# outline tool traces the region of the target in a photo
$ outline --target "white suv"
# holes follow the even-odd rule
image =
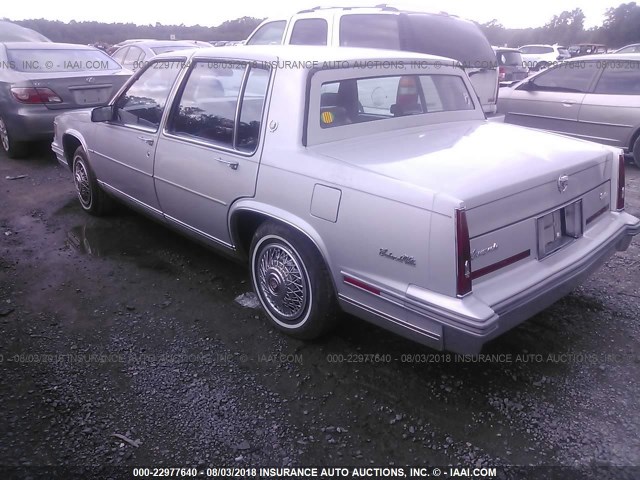
[[[566,48],[556,45],[539,45],[526,45],[519,48],[525,66],[532,70],[542,70],[552,66],[560,62],[571,58],[571,55]]]
[[[498,80],[498,69],[495,55],[490,44],[477,25],[470,21],[444,13],[413,12],[386,6],[371,7],[318,7],[300,11],[287,18],[272,18],[265,21],[247,38],[247,45],[283,44],[304,45],[351,46],[420,52],[450,58],[461,62],[473,85],[485,113],[492,116],[496,111]]]

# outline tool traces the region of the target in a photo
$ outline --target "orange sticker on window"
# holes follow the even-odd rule
[[[333,123],[334,119],[334,116],[332,112],[326,111],[324,112],[322,112],[321,117],[323,123],[325,124],[329,124]]]

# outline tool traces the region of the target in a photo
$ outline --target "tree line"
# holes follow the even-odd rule
[[[514,47],[534,43],[570,45],[581,43],[597,43],[616,48],[632,43],[640,43],[640,7],[633,1],[606,10],[605,19],[602,26],[584,29],[585,16],[582,9],[578,8],[555,15],[543,27],[520,29],[506,29],[496,18],[479,26],[493,45],[505,45]],[[138,38],[170,39],[173,34],[178,40],[198,40],[209,41],[245,39],[263,19],[246,17],[226,21],[216,27],[173,25],[138,25],[131,23],[120,23],[110,24],[93,21],[77,22],[72,20],[68,23],[43,19],[26,20],[13,22],[43,34],[53,41],[84,44],[100,43],[105,44],[114,44],[127,39]]]
[[[585,16],[582,9],[578,8],[568,11],[564,11],[558,15],[554,15],[548,23],[541,27],[521,29],[507,29],[495,19],[479,25],[492,45],[516,47],[527,44],[557,44],[567,46],[583,43],[605,44],[609,47],[616,48],[633,43],[640,43],[640,7],[634,2],[620,4],[618,7],[607,8],[603,25],[586,29],[584,27]]]
[[[251,17],[243,17],[234,20],[226,21],[217,27],[174,25],[163,25],[159,23],[152,25],[138,25],[131,23],[114,23],[110,24],[94,21],[77,22],[73,20],[68,23],[43,19],[35,19],[12,22],[27,28],[33,29],[55,42],[86,44],[105,44],[112,45],[127,39],[139,38],[162,39],[169,40],[173,34],[177,40],[200,40],[204,41],[235,40],[244,40],[263,19]]]

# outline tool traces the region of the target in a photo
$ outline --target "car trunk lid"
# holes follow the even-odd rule
[[[55,103],[45,103],[46,107],[52,110],[78,108],[83,108],[102,105],[106,104],[125,82],[130,75],[119,71],[110,73],[94,72],[58,72],[54,74],[39,73],[30,75],[30,82],[33,87],[40,89],[48,88],[56,94],[63,101]]]
[[[469,234],[473,237],[557,207],[610,180],[610,151],[599,145],[549,133],[498,123],[471,121],[420,127],[406,131],[342,141],[313,147],[319,152],[377,174],[392,178],[405,184],[408,190],[418,188],[426,189],[435,195],[433,210],[446,215],[452,215],[451,203],[462,203],[468,212]]]

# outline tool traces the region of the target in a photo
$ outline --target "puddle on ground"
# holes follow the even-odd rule
[[[154,239],[149,237],[124,230],[103,226],[95,226],[84,224],[72,228],[67,235],[67,243],[79,253],[98,257],[123,259],[132,262],[141,267],[159,271],[174,272],[174,267],[169,262],[161,258],[152,250],[157,250],[159,247]]]

